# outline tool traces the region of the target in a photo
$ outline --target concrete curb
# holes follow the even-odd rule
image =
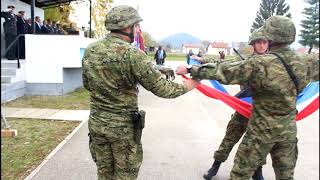
[[[24,180],[31,180],[40,170],[58,151],[71,139],[74,135],[88,120],[89,119],[82,121],[72,132],[72,133],[67,136],[56,148],[52,151],[51,152],[43,161],[40,165],[27,176]]]

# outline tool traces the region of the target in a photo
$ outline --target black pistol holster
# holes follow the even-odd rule
[[[145,116],[146,112],[143,110],[139,110],[141,111],[136,111],[132,112],[132,119],[134,127],[134,140],[137,144],[141,144],[142,131],[145,125]]]

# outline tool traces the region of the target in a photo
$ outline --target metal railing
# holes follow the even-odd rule
[[[12,41],[9,45],[7,49],[6,47],[6,55],[7,53],[14,45],[20,38],[20,37],[25,36],[25,34],[21,34],[17,36],[14,40],[15,41]],[[19,70],[20,66],[20,58],[19,60],[20,52],[19,43],[18,41],[17,48],[17,54],[18,52],[17,57],[17,67]]]
[[[1,112],[1,119],[4,123],[5,128],[4,126],[4,128],[9,129],[10,127],[6,120],[6,119],[3,113],[5,112]],[[2,110],[2,107],[1,108]]]

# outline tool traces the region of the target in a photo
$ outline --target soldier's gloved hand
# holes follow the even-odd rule
[[[198,84],[199,86],[199,82],[195,80],[191,79],[190,79],[183,81],[183,83],[187,88],[189,92],[191,90],[194,89]]]
[[[176,74],[179,75],[183,75],[188,73],[186,66],[180,65],[176,70]]]

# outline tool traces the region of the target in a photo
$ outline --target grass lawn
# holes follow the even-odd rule
[[[59,96],[24,96],[15,100],[11,101],[7,103],[3,103],[1,106],[7,107],[26,108],[40,108],[59,109],[66,109],[75,110],[77,109],[82,110],[89,109],[89,105],[90,101],[89,93],[86,89],[82,88],[79,88],[72,92],[65,95]]]
[[[7,107],[24,108],[40,108],[59,109],[82,110],[90,109],[89,105],[90,101],[89,92],[83,88],[79,88],[72,92],[65,95],[59,96],[24,96],[10,102],[1,104],[1,106]],[[167,58],[168,61],[173,60],[182,61],[186,61],[185,55],[184,54],[180,54],[168,53]],[[149,53],[148,56],[153,62],[153,54]],[[226,56],[226,58],[230,58],[233,56]],[[208,54],[207,57],[211,57]]]
[[[184,54],[171,53],[167,53],[167,55],[166,60],[171,61],[186,61],[187,59],[186,60],[186,55]],[[152,61],[156,61],[154,59],[154,53],[150,52],[148,54],[148,59]],[[206,55],[206,57],[213,57],[217,59],[219,59],[219,56],[217,55]],[[233,57],[234,56],[230,56],[226,55],[225,58],[228,59]]]
[[[186,61],[186,56],[185,54],[181,54],[167,53],[167,55],[166,60],[170,60],[171,62],[171,60],[176,61]],[[150,52],[149,54],[148,52],[148,56],[149,60],[154,61],[154,53]]]
[[[60,121],[48,120],[20,119],[7,118],[7,120],[12,129],[17,129],[18,133],[17,137],[11,138],[5,138],[1,137],[1,179],[8,180],[12,180],[23,179],[31,173],[44,159],[59,143],[79,125],[79,122]]]

